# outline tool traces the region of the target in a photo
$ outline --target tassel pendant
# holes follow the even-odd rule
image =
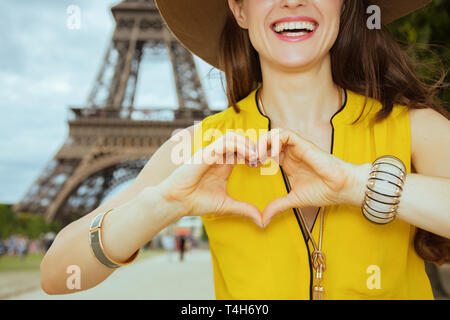
[[[316,281],[316,285],[314,285],[313,290],[313,300],[323,300],[324,298],[324,288],[322,284],[322,270],[323,266],[320,262],[316,271],[316,277],[315,275]]]
[[[313,289],[313,300],[323,300],[324,290],[325,289],[321,286],[315,285]]]

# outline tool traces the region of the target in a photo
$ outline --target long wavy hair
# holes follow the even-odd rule
[[[414,64],[399,44],[385,28],[370,30],[366,27],[366,14],[365,10],[369,4],[367,0],[347,0],[341,16],[340,31],[335,43],[330,51],[333,81],[339,86],[353,91],[366,97],[378,100],[382,105],[373,120],[379,122],[389,116],[395,103],[404,105],[411,109],[432,108],[450,120],[449,112],[441,104],[437,96],[439,89],[443,84],[444,75],[432,84],[428,84],[416,73]],[[244,98],[262,82],[262,76],[258,54],[250,42],[248,30],[240,28],[231,12],[228,8],[228,16],[221,34],[219,61],[220,67],[224,72],[226,84],[226,94],[229,106],[233,107],[236,112],[240,112],[237,102]],[[450,262],[450,240],[417,227],[414,242],[416,252],[426,261],[441,264]],[[239,2],[244,0],[235,0]]]

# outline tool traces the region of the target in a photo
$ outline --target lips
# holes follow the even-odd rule
[[[290,17],[285,17],[277,20],[271,23],[270,28],[280,40],[287,41],[300,41],[305,40],[313,36],[318,28],[319,24],[316,20],[310,17],[304,16],[292,16]]]

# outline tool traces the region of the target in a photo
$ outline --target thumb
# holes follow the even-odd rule
[[[266,227],[270,222],[275,215],[285,212],[287,210],[297,207],[294,194],[291,192],[285,196],[277,198],[270,202],[264,209],[262,214],[263,226]]]
[[[263,228],[262,222],[262,218],[260,210],[254,205],[247,202],[239,201],[235,199],[230,196],[226,196],[223,207],[223,214],[233,214],[250,218],[260,227]]]

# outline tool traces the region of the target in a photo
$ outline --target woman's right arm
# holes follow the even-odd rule
[[[41,287],[47,294],[57,294],[72,293],[76,290],[69,289],[66,283],[68,277],[67,268],[72,265],[77,265],[80,269],[81,287],[78,291],[86,290],[99,284],[114,271],[100,263],[92,253],[89,242],[89,228],[93,217],[109,209],[114,208],[105,218],[102,228],[102,238],[105,252],[115,261],[124,261],[151,239],[160,231],[183,215],[182,207],[174,202],[169,203],[162,197],[157,186],[179,166],[173,162],[169,161],[172,150],[177,143],[169,138],[154,154],[130,186],[108,200],[93,211],[68,225],[59,232],[50,248],[45,255],[41,263]],[[187,129],[192,137],[196,127],[192,126]]]
[[[128,188],[110,199],[88,214],[68,225],[60,231],[41,262],[41,286],[47,294],[62,294],[85,290],[94,287],[105,279],[114,271],[100,263],[93,254],[89,242],[89,229],[93,218],[98,214],[114,208],[104,219],[102,227],[102,240],[105,252],[114,260],[120,262],[125,261],[163,229],[185,215],[202,215],[210,213],[225,214],[237,214],[251,218],[261,226],[260,212],[256,206],[233,199],[226,193],[226,182],[236,161],[231,164],[222,162],[228,154],[234,154],[233,159],[237,158],[244,159],[247,164],[256,157],[256,144],[245,137],[234,133],[226,133],[213,143],[199,150],[185,163],[178,164],[171,160],[172,152],[179,142],[175,139],[166,141],[151,158],[135,180]],[[74,265],[79,268],[81,288],[77,290],[71,289],[66,284],[69,277],[68,267]],[[179,135],[190,133],[192,147],[192,136],[197,125],[186,129]]]

